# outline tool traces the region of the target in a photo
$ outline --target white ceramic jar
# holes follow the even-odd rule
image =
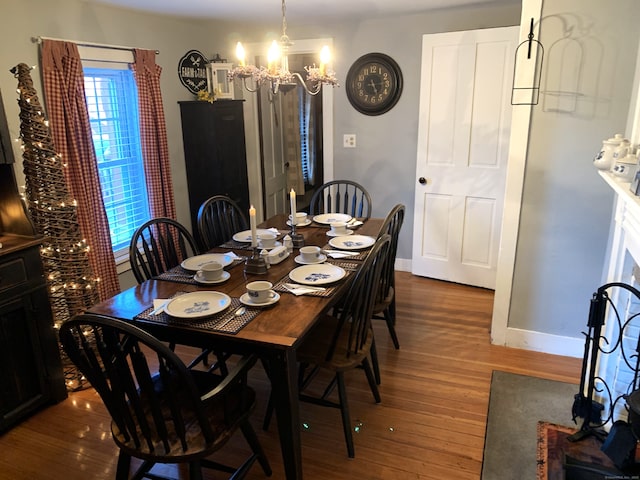
[[[607,170],[611,169],[614,164],[614,153],[616,149],[621,143],[624,140],[622,134],[615,134],[614,137],[608,139],[603,141],[602,148],[598,155],[594,158],[594,166],[601,170]]]
[[[625,181],[631,182],[634,178],[637,170],[637,157],[633,153],[629,152],[625,157],[618,160],[615,164],[612,170],[613,175]]]

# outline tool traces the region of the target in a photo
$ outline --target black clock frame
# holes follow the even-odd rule
[[[368,53],[363,55],[353,62],[346,76],[346,91],[348,100],[355,109],[361,113],[372,116],[384,114],[394,107],[399,100],[403,89],[403,79],[401,70],[397,62],[392,58],[384,53]],[[381,63],[390,71],[394,78],[393,79],[394,90],[385,101],[375,105],[365,104],[360,101],[355,84],[358,73],[364,65],[371,63]]]

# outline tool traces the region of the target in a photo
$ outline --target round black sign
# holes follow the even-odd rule
[[[191,50],[184,55],[180,60],[178,67],[178,73],[181,83],[190,91],[196,95],[199,91],[208,89],[207,78],[207,65],[208,61],[202,53],[196,50]]]

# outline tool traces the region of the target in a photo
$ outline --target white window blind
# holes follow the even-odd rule
[[[99,67],[95,67],[96,62],[91,62],[90,66],[84,63],[85,92],[104,203],[109,223],[112,243],[116,257],[126,253],[131,239],[137,227],[149,219],[148,201],[144,170],[140,145],[137,90],[133,73],[127,68],[114,63],[105,63]]]

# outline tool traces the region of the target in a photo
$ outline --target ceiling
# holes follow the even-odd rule
[[[332,21],[412,14],[438,9],[483,4],[519,3],[519,0],[288,0],[286,6],[286,17],[288,21],[294,20],[301,21],[312,17],[316,24],[319,20]],[[278,21],[281,17],[281,2],[277,0],[84,0],[88,3],[102,4],[167,15],[195,18],[251,22]]]

